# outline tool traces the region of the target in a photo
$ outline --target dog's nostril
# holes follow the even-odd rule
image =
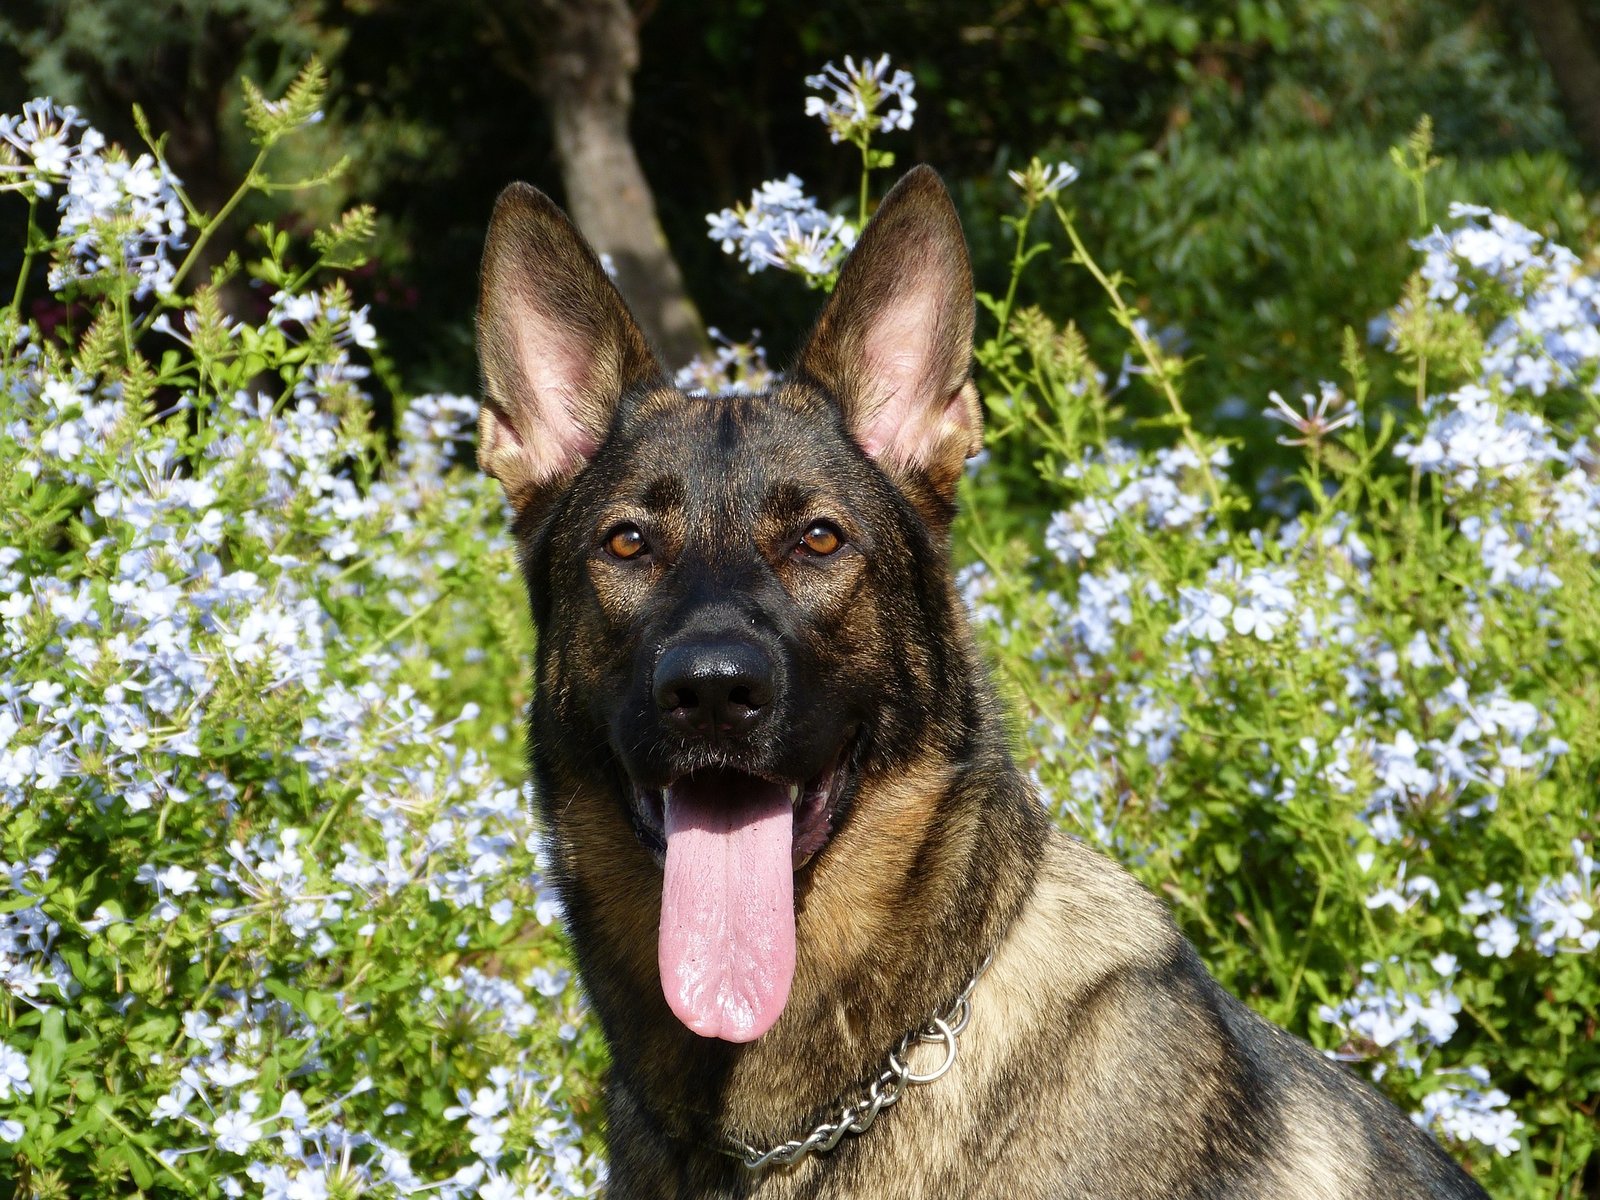
[[[747,709],[755,709],[761,706],[752,696],[751,689],[746,686],[736,686],[729,691],[728,698],[729,703]]]
[[[680,688],[673,691],[669,698],[668,708],[693,711],[699,707],[699,700],[695,690],[686,688]]]

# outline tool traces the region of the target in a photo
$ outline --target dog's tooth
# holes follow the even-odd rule
[[[789,787],[789,798],[792,805],[798,802],[800,791],[799,785],[792,783]]]

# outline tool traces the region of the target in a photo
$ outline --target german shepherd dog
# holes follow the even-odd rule
[[[688,395],[673,386],[591,249],[552,201],[525,184],[499,197],[484,256],[478,330],[488,398],[481,414],[479,462],[506,490],[537,632],[531,763],[579,970],[613,1058],[606,1093],[612,1200],[683,1198],[1392,1198],[1485,1196],[1432,1139],[1364,1083],[1246,1008],[1210,977],[1159,901],[1107,858],[1057,829],[1012,760],[1005,724],[950,579],[949,533],[962,463],[980,444],[980,408],[970,375],[975,306],[959,218],[936,173],[919,166],[890,192],[861,236],[792,371],[763,394]],[[926,1027],[940,1044],[904,1041]]]

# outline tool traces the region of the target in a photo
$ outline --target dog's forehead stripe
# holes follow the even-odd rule
[[[784,475],[811,485],[837,469],[844,436],[823,405],[800,388],[782,387],[768,392],[705,396],[664,389],[647,396],[628,416],[622,430],[628,441],[635,479],[641,472],[681,474],[689,482],[689,497],[708,489],[693,486],[693,480],[733,480],[745,495],[765,490],[766,482]]]

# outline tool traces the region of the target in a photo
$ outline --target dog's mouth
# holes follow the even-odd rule
[[[676,778],[664,788],[631,783],[631,813],[637,837],[660,866],[664,866],[667,851],[666,812],[669,797],[702,795],[713,800],[719,796],[729,810],[743,807],[746,797],[755,797],[774,787],[785,791],[793,817],[792,868],[797,872],[806,867],[832,837],[846,788],[849,756],[843,748],[821,772],[805,783],[756,775],[730,767],[705,768]]]
[[[829,841],[845,790],[848,755],[842,752],[816,777],[803,782],[768,778],[729,767],[701,769],[679,777],[660,788],[633,785],[633,816],[640,838],[664,866],[658,956],[662,987],[671,1010],[694,1033],[733,1042],[750,1042],[774,1025],[787,1001],[795,963],[794,877]]]

